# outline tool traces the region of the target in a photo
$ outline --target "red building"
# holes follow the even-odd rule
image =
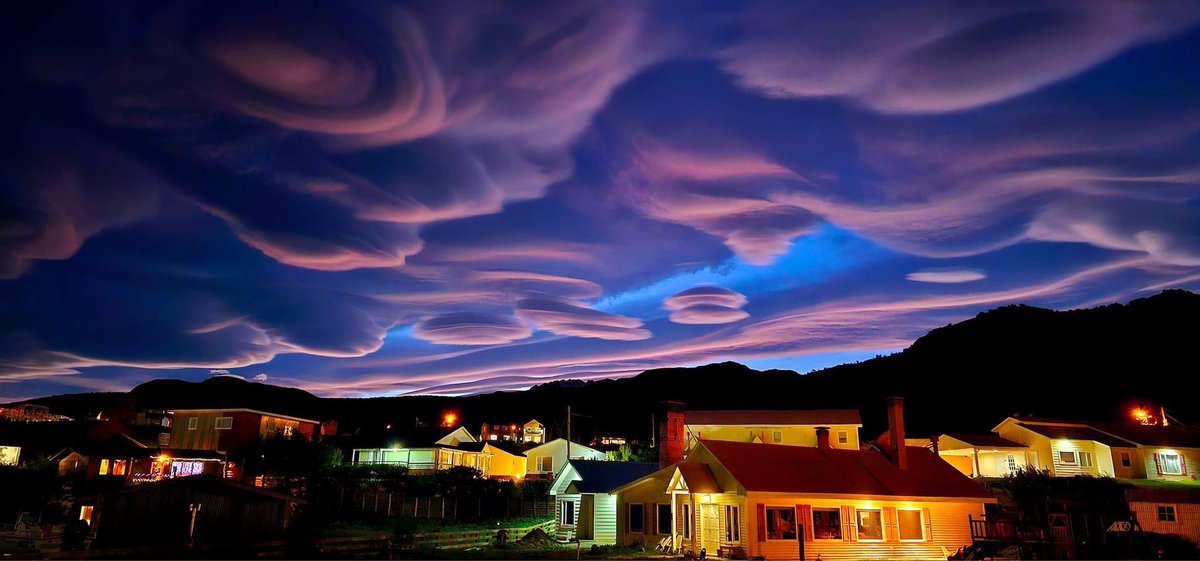
[[[171,429],[169,441],[169,448],[195,450],[209,450],[227,453],[276,435],[287,438],[300,437],[311,440],[319,436],[322,424],[315,420],[251,409],[234,408],[230,409],[177,409],[169,412]]]

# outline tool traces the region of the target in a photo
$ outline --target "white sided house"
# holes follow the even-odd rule
[[[565,542],[579,541],[581,545],[611,545],[617,543],[616,498],[609,491],[659,470],[658,464],[652,463],[618,462],[591,460],[571,460],[557,476],[549,491],[556,500],[556,539]]]
[[[602,452],[583,445],[558,438],[526,450],[525,455],[527,462],[526,476],[532,478],[551,479],[563,469],[569,460],[581,459],[594,460],[604,460],[606,455]]]
[[[699,439],[739,442],[749,442],[814,447],[818,446],[818,429],[827,429],[830,447],[837,449],[856,450],[860,448],[859,432],[862,424],[858,410],[737,410],[695,411],[689,410],[684,413],[686,436],[685,449],[690,449]]]

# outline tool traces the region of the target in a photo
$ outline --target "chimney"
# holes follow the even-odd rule
[[[831,449],[830,434],[830,428],[821,426],[822,427],[816,427],[817,447],[821,449]]]
[[[939,450],[940,442],[939,444],[940,435],[933,435],[930,440],[931,440],[931,449],[934,454],[937,455],[939,454]]]
[[[888,433],[892,452],[892,461],[901,469],[906,469],[907,465],[902,397],[890,397],[886,399],[888,422]]]
[[[658,442],[660,467],[666,467],[677,463],[683,460],[686,435],[685,422],[685,407],[683,403],[674,401],[667,401],[662,403],[666,411],[665,420],[660,424]]]

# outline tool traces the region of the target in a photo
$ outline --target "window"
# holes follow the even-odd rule
[[[725,505],[725,542],[740,542],[740,526],[739,507],[731,505]]]
[[[91,523],[93,510],[94,506],[87,505],[87,506],[81,506],[79,519],[89,523]]]
[[[291,425],[286,425],[282,427],[282,435],[286,438],[291,438],[294,433],[295,426]]]
[[[561,509],[561,517],[560,515],[561,524],[569,526],[573,526],[575,523],[575,506],[574,501],[560,501]]]
[[[1076,464],[1076,456],[1075,452],[1071,451],[1059,451],[1059,463],[1064,464]]]
[[[691,515],[691,504],[686,503],[681,505],[682,527],[682,537],[685,539],[690,539],[691,537],[692,516]]]
[[[1173,523],[1176,521],[1176,514],[1175,507],[1170,505],[1157,505],[1157,521]]]
[[[629,533],[645,533],[645,515],[644,504],[638,503],[630,503],[627,509],[627,525]]]
[[[766,507],[767,540],[795,540],[797,536],[795,514],[795,509],[792,507],[781,508],[777,507]]]
[[[108,475],[109,472],[110,462],[108,459],[101,459],[99,465],[99,475]]]
[[[127,468],[127,460],[114,460],[111,465],[111,475],[117,476],[121,476],[126,474]]]
[[[772,431],[772,442],[776,444],[782,443],[783,439],[783,435],[782,431]]]
[[[553,456],[543,456],[539,458],[540,466],[540,470],[543,472],[553,472]]]
[[[171,418],[166,416],[165,416],[161,419],[160,423],[162,427],[167,427],[167,428],[171,427]]]
[[[841,513],[840,509],[834,508],[813,508],[813,520],[814,538],[818,540],[841,540],[842,536]]]
[[[1016,455],[1010,454],[1006,456],[1006,466],[1008,471],[1013,474],[1017,473],[1018,469],[1015,456]]]
[[[919,541],[925,539],[924,532],[924,526],[922,518],[922,511],[918,510],[897,510],[899,539],[909,541]]]
[[[1084,452],[1080,451],[1078,455],[1079,462],[1081,467],[1093,467],[1093,456],[1091,452]]]
[[[669,535],[673,533],[672,514],[670,504],[657,504],[657,534],[662,535]]]
[[[1129,452],[1120,452],[1120,460],[1121,466],[1127,468],[1132,466],[1131,455]]]
[[[847,431],[839,431],[837,435],[837,439],[839,444],[848,444],[848,435]]]
[[[187,426],[188,430],[196,430],[198,427],[198,417],[190,417],[188,420],[188,424]]]
[[[217,417],[215,423],[215,430],[230,430],[232,427],[233,417]]]
[[[1157,455],[1159,459],[1159,470],[1162,474],[1171,475],[1183,475],[1183,468],[1182,459],[1180,455],[1176,453],[1161,453]]]
[[[881,512],[880,510],[857,510],[857,521],[858,537],[860,541],[883,541],[883,530]]]

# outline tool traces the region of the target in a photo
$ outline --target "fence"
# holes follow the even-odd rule
[[[337,498],[326,503],[334,506],[335,513],[368,513],[389,517],[433,518],[456,520],[476,520],[490,518],[553,516],[555,506],[553,497],[547,496],[516,498],[478,496],[447,497],[443,496],[425,497],[412,497],[399,493],[380,491],[339,490]]]
[[[495,543],[497,533],[501,528],[496,529],[448,532],[431,532],[412,535],[411,547],[419,549],[464,549],[476,547],[485,547]],[[383,534],[374,536],[331,538],[321,539],[318,544],[318,552],[331,557],[351,557],[366,556],[384,551],[392,546],[390,536]],[[547,533],[554,531],[554,520],[549,521],[526,527],[513,527],[505,528],[513,540],[517,540],[538,528]]]

